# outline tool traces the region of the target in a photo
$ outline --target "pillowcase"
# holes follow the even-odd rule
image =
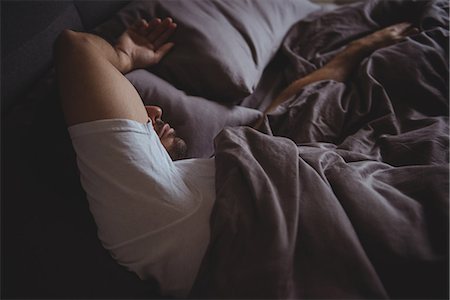
[[[202,98],[193,96],[188,96],[183,92],[177,89],[167,82],[153,74],[145,70],[136,70],[126,75],[126,76],[135,87],[143,100],[145,105],[155,105],[163,108],[163,114],[162,119],[170,124],[176,131],[178,136],[184,139],[188,147],[188,152],[187,154],[189,158],[210,158],[214,153],[214,138],[225,126],[235,126],[248,125],[258,120],[262,114],[259,110],[238,106],[228,106]]]
[[[150,70],[189,94],[229,103],[236,103],[253,92],[265,67],[278,50],[283,38],[292,25],[320,7],[305,0],[285,0],[281,1],[269,0],[188,0],[134,1],[119,12],[115,18],[97,28],[97,33],[111,40],[118,36],[125,28],[140,18],[151,19],[155,17],[172,17],[179,26],[173,38],[176,46],[159,64]]]

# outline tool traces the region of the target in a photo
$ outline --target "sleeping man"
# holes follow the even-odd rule
[[[104,246],[120,264],[135,272],[142,280],[152,276],[158,280],[162,293],[180,297],[186,297],[192,286],[209,242],[209,220],[215,197],[215,170],[214,159],[189,159],[172,161],[182,157],[186,149],[185,143],[177,137],[174,129],[162,121],[162,109],[154,106],[145,107],[138,93],[123,75],[133,70],[157,64],[174,45],[169,40],[177,25],[169,18],[150,21],[140,20],[124,32],[114,46],[94,35],[66,30],[58,38],[55,48],[57,74],[63,110],[76,154],[82,183],[87,195],[91,211],[98,227],[98,235]],[[406,23],[402,23],[384,29],[352,43],[325,66],[288,86],[264,113],[270,112],[309,83],[327,79],[344,81],[359,62],[373,51],[398,41],[417,30]]]

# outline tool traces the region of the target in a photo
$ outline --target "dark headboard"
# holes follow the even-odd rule
[[[16,104],[20,103],[22,98],[38,79],[44,75],[51,67],[53,43],[60,32],[64,29],[89,30],[102,22],[113,13],[125,5],[129,1],[1,1],[1,17],[2,21],[1,32],[1,60],[2,64],[1,79],[1,101],[3,114]]]

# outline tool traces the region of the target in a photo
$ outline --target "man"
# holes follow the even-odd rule
[[[175,136],[175,131],[161,120],[162,110],[153,106],[145,107],[135,89],[123,75],[132,70],[157,64],[170,50],[175,45],[168,40],[178,26],[169,18],[150,21],[140,20],[122,34],[114,47],[95,35],[65,30],[56,41],[56,64],[63,109],[77,157],[83,187],[86,191],[91,211],[97,224],[99,237],[103,244],[122,265],[135,272],[143,279],[152,276],[158,280],[163,294],[185,297],[191,288],[209,242],[209,219],[215,197],[214,182],[215,168],[213,159],[171,160],[181,157],[186,147],[183,141]],[[352,43],[325,66],[288,86],[263,114],[268,114],[308,84],[320,80],[344,81],[361,60],[375,50],[398,41],[417,31],[407,23],[402,23],[387,28]]]
[[[56,68],[63,110],[75,150],[82,183],[87,195],[91,211],[98,227],[98,235],[103,244],[122,265],[135,272],[143,279],[152,276],[158,279],[162,293],[177,296],[186,296],[192,284],[209,241],[209,217],[215,196],[214,185],[214,160],[185,160],[173,162],[168,153],[176,157],[181,156],[185,147],[172,128],[161,121],[161,108],[150,106],[145,108],[137,92],[123,74],[135,69],[158,63],[174,45],[167,41],[176,28],[176,24],[168,18],[162,21],[158,18],[148,23],[142,19],[125,32],[113,47],[98,36],[65,30],[56,41]]]

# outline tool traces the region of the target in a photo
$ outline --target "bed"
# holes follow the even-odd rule
[[[146,70],[138,70],[126,74],[146,104],[162,106],[165,118],[188,143],[188,157],[214,158],[216,162],[216,201],[211,218],[211,242],[191,293],[192,298],[448,298],[449,214],[449,144],[448,1],[367,1],[335,7],[322,8],[308,1],[175,1],[132,1],[91,31],[112,42],[125,27],[139,17],[172,16],[179,25],[174,41],[177,45],[159,66]],[[38,269],[30,273],[47,275],[37,280],[46,286],[60,273],[81,281],[82,291],[77,291],[74,282],[67,282],[53,296],[65,296],[143,298],[160,296],[157,282],[141,282],[133,275],[115,264],[99,244],[77,175],[74,156],[57,104],[52,71],[31,93],[27,109],[15,111],[13,129],[22,128],[25,133],[14,138],[16,145],[33,149],[31,157],[18,162],[33,172],[24,176],[42,183],[39,188],[60,196],[67,201],[38,199],[30,193],[20,204],[9,200],[8,226],[20,226],[22,234],[31,229],[34,219],[48,234],[44,244],[35,236],[21,240],[35,255],[26,259]],[[248,126],[261,117],[261,113],[288,83],[323,66],[351,41],[384,27],[402,21],[412,22],[421,32],[392,46],[378,50],[365,59],[346,83],[327,80],[308,85],[267,117],[261,132]],[[14,265],[10,263],[10,296],[23,295],[15,287],[25,280],[26,266],[16,254],[15,262],[23,268],[12,272]],[[42,253],[56,250],[64,265],[51,261],[52,272],[46,268]],[[83,279],[83,269],[75,266],[84,256],[89,257],[83,265],[92,283]],[[34,287],[35,295],[53,297],[49,289]],[[21,221],[23,205],[35,213],[26,213],[26,227]],[[48,167],[44,161],[57,161]],[[11,245],[7,253],[18,250]],[[60,185],[52,185],[57,176]],[[15,184],[23,178],[17,174]]]

